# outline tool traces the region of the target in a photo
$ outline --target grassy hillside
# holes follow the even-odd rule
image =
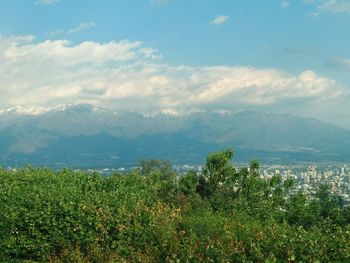
[[[209,155],[202,173],[198,175],[191,172],[179,179],[166,162],[152,160],[141,162],[141,169],[126,175],[115,175],[105,178],[97,174],[84,172],[74,172],[70,170],[55,171],[28,167],[18,171],[0,170],[0,262],[226,262],[350,262],[350,210],[344,206],[341,199],[330,194],[325,187],[321,187],[317,195],[310,199],[301,193],[292,196],[288,194],[293,185],[291,180],[283,180],[277,176],[267,180],[260,179],[258,175],[258,163],[252,162],[249,168],[236,169],[231,163],[232,151],[228,150]]]

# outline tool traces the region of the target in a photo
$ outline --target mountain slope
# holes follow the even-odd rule
[[[118,166],[122,165],[133,166],[141,159],[153,157],[167,159],[175,162],[202,163],[203,157],[210,151],[230,146],[236,150],[239,160],[244,161],[258,158],[264,161],[292,162],[301,160],[324,161],[348,161],[350,145],[350,132],[321,122],[316,120],[287,115],[283,115],[253,111],[169,111],[147,114],[131,112],[115,112],[83,104],[65,105],[49,109],[31,110],[20,108],[0,112],[0,160],[5,165],[21,165],[28,163],[52,166],[78,166],[89,167]]]

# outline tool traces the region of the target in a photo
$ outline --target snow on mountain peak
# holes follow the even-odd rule
[[[94,111],[101,111],[100,109],[96,108],[89,104],[74,103],[70,103],[68,104],[61,104],[56,106],[50,107],[44,107],[40,106],[34,107],[28,107],[20,105],[15,106],[7,109],[0,110],[0,115],[33,115],[33,116],[45,114],[51,112],[62,112],[72,108],[78,108],[83,107],[87,108],[89,107]]]
[[[143,116],[147,118],[153,118],[158,116],[161,115],[176,117],[184,116],[189,115],[196,113],[204,112],[203,110],[199,109],[173,109],[169,108],[171,109],[164,109],[159,111],[147,112],[142,113]]]
[[[0,114],[3,115],[10,115],[39,115],[44,113],[47,112],[47,109],[43,107],[25,107],[21,105],[17,105],[17,106],[2,110],[0,110]]]
[[[65,104],[61,104],[51,107],[44,107],[40,106],[34,107],[28,107],[20,105],[15,106],[7,109],[0,110],[0,116],[37,116],[52,113],[63,112],[67,111],[72,112],[77,112],[81,113],[86,112],[92,112],[102,114],[109,113],[118,116],[120,112],[100,107],[95,106],[91,104],[85,103],[67,103]],[[195,108],[180,109],[174,108],[168,108],[155,111],[134,112],[141,115],[146,118],[154,118],[159,116],[178,117],[187,116],[198,113],[209,112],[218,114],[223,115],[230,115],[234,114],[238,112],[237,110],[206,110]]]

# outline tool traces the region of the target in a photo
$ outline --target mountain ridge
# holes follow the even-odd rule
[[[111,156],[119,156],[114,164],[123,163],[123,155],[128,157],[127,163],[132,163],[136,164],[138,160],[151,157],[162,158],[167,157],[170,161],[179,160],[179,156],[190,162],[200,162],[200,156],[204,156],[210,151],[230,146],[242,153],[246,153],[246,160],[256,156],[267,162],[270,157],[285,162],[291,162],[304,159],[347,161],[350,145],[350,131],[330,125],[314,119],[301,117],[285,114],[280,114],[250,110],[212,110],[188,109],[155,111],[150,113],[130,111],[114,111],[87,104],[69,104],[50,108],[41,112],[24,110],[20,111],[3,111],[0,115],[0,145],[2,149],[0,156],[0,161],[5,164],[13,159],[20,165],[26,162],[41,163],[45,160],[44,156],[52,156],[51,161],[75,165],[79,163],[88,163],[88,156],[101,156],[101,164]],[[64,154],[58,155],[55,151],[62,152],[63,147],[67,156],[72,156],[70,161],[65,160]],[[77,142],[84,142],[88,147],[84,150],[83,144]],[[186,158],[186,153],[194,158]],[[81,156],[85,156],[87,160],[82,160]],[[107,166],[112,163],[106,161]],[[260,152],[262,156],[255,154]]]

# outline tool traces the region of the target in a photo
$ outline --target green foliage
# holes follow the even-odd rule
[[[159,179],[163,181],[172,181],[174,182],[176,178],[176,174],[175,172],[168,161],[159,160],[153,159],[149,159],[151,160],[144,160],[140,161],[141,173],[141,175],[146,176],[159,176]]]
[[[209,155],[206,161],[206,164],[203,173],[199,178],[198,191],[202,197],[208,198],[216,192],[219,191],[222,187],[227,185],[228,181],[232,180],[232,176],[234,175],[235,171],[234,167],[230,162],[233,156],[233,149],[227,149],[229,150],[219,152],[215,152]]]
[[[293,181],[276,176],[267,180],[259,177],[259,162],[253,161],[248,167],[236,168],[231,163],[233,151],[229,150],[209,154],[203,173],[190,172],[177,178],[169,163],[155,160],[141,162],[141,169],[125,175],[118,174],[105,178],[95,173],[77,172],[67,169],[56,172],[51,170],[28,167],[18,171],[0,170],[0,262],[350,262],[350,212],[339,197],[332,195],[326,186],[321,186],[316,195],[311,199],[301,192],[290,196]]]
[[[180,191],[186,195],[192,195],[196,193],[196,190],[198,186],[198,178],[197,174],[193,171],[191,171],[185,176],[180,177],[179,182],[178,188],[179,190]]]

